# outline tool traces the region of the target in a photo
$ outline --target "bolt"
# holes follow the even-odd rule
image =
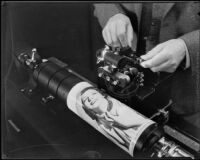
[[[50,94],[47,98],[48,99],[54,100],[52,99],[56,98],[54,96]]]
[[[144,40],[147,40],[149,38],[145,37],[144,36]]]
[[[45,104],[47,101],[43,96],[42,100]]]
[[[33,48],[32,51],[33,52],[35,53],[37,50],[36,48]]]
[[[35,54],[37,50],[35,49],[37,48],[33,48],[32,50],[32,54],[31,61],[34,61],[35,59]]]
[[[110,81],[110,77],[106,76],[106,80],[109,81]]]
[[[145,79],[140,79],[140,82],[143,82],[144,80]]]
[[[99,73],[98,76],[98,77],[102,77],[103,73]]]
[[[45,59],[42,59],[42,62],[47,62],[49,60]]]
[[[24,88],[19,91],[23,92],[25,91],[25,90]]]
[[[34,68],[35,69],[39,66],[37,65],[35,65]]]
[[[125,73],[126,75],[130,73],[128,71],[124,71],[124,75]]]
[[[119,55],[119,51],[117,51],[113,53],[116,55]]]
[[[28,66],[31,64],[30,60],[28,59],[25,61]]]
[[[105,45],[105,50],[109,50],[109,46],[107,45]]]
[[[118,81],[116,79],[114,82],[113,80],[113,85],[117,85],[118,83]]]

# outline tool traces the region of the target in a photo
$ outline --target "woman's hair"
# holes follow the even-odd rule
[[[96,90],[97,91],[101,94],[106,98],[107,96],[104,92],[93,86],[89,86],[91,87],[87,87],[82,90],[80,94],[81,96],[87,91],[90,89]]]
[[[108,107],[109,109],[112,108],[112,100],[111,102],[108,98],[107,100],[107,94],[106,94],[102,91],[95,87],[91,86],[89,87],[87,87],[81,91],[80,95],[82,96],[84,93],[90,89],[96,90],[98,92],[108,101]],[[84,102],[81,97],[81,103],[82,101],[84,111],[94,120],[95,119],[98,123],[99,120],[96,114],[93,110],[86,107]]]

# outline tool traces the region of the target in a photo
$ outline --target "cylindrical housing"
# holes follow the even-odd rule
[[[61,99],[66,102],[67,97],[69,93],[73,86],[82,81],[80,78],[72,74],[70,74],[70,76],[62,81],[59,86],[57,90],[57,96]]]
[[[104,61],[109,64],[111,64],[117,67],[117,68],[121,68],[123,64],[126,64],[124,63],[126,60],[126,58],[122,56],[114,54],[115,53],[106,53],[104,56]]]
[[[46,89],[52,94],[65,102],[70,110],[72,111],[112,141],[127,152],[133,157],[136,151],[142,150],[143,146],[147,141],[152,130],[152,129],[156,128],[156,123],[149,119],[117,100],[107,95],[91,84],[82,79],[76,75],[71,71],[69,72],[67,67],[60,66],[52,61],[47,61],[38,66],[35,70],[33,75],[35,80],[38,84]]]
[[[40,85],[44,87],[44,88],[48,88],[48,86],[49,82],[54,75],[62,69],[57,65],[53,63],[50,63],[44,67],[39,71],[38,75],[37,80],[39,84]]]
[[[34,71],[33,76],[36,81],[38,84],[39,85],[45,89],[47,89],[50,93],[64,101],[66,101],[66,98],[71,88],[77,83],[83,81],[83,80],[69,72],[67,67],[63,67],[63,65],[60,65],[51,61],[47,61],[45,62],[40,64]]]
[[[141,152],[145,147],[145,145],[151,145],[158,141],[161,135],[162,134],[154,134],[157,127],[155,122],[145,117],[136,111],[130,108],[124,104],[117,100],[104,93],[100,90],[87,82],[79,82],[72,88],[68,94],[66,101],[68,108],[76,114],[109,139],[113,142],[132,156],[141,155],[136,152]],[[152,140],[153,137],[153,141],[151,143],[150,139]]]
[[[146,157],[150,157],[152,152],[148,152],[154,144],[158,142],[162,135],[162,132],[160,132],[155,122],[136,111],[130,108],[116,99],[111,97],[97,88],[92,84],[88,82],[83,78],[77,74],[73,74],[73,70],[68,70],[67,66],[59,64],[53,61],[48,61],[40,64],[34,71],[33,76],[38,84],[46,89],[51,93],[59,98],[66,103],[68,108],[113,142],[132,156],[145,156],[140,153],[146,152]]]
[[[67,68],[64,68],[60,70],[54,74],[54,75],[50,80],[48,84],[48,90],[50,91],[55,95],[57,95],[57,91],[62,82],[70,76],[70,73],[65,69]]]

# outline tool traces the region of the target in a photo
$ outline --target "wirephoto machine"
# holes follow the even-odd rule
[[[175,73],[159,72],[152,72],[149,68],[144,68],[140,65],[144,60],[140,57],[157,45],[167,40],[187,35],[191,32],[191,37],[186,39],[190,42],[198,38],[194,28],[199,29],[199,24],[197,20],[199,16],[198,2],[162,3],[157,5],[152,3],[129,3],[107,2],[98,9],[98,2],[86,2],[82,3],[61,1],[57,2],[16,2],[3,1],[2,6],[2,96],[1,102],[2,128],[2,159],[113,159],[156,158],[200,159],[200,127],[190,119],[196,120],[197,105],[191,106],[198,101],[188,101],[190,98],[194,100],[198,96],[197,89],[198,75],[193,66],[183,71],[180,64]],[[112,47],[105,39],[105,35],[102,36],[104,23],[109,22],[107,18],[111,18],[117,9],[124,10],[129,19],[137,38],[134,51],[129,47]],[[195,48],[193,44],[188,48],[198,52],[198,46],[195,40]],[[190,64],[197,66],[198,56],[197,52],[197,57],[193,57],[195,61]],[[161,17],[160,11],[166,16]],[[179,83],[181,78],[186,80]],[[152,8],[152,13],[147,11]],[[141,18],[139,13],[141,8]],[[154,11],[159,11],[155,15]],[[183,105],[179,105],[180,100]],[[176,111],[180,108],[180,112]],[[190,96],[185,97],[180,95]]]
[[[18,90],[31,101],[37,101],[51,110],[55,112],[60,112],[55,103],[61,103],[66,107],[65,111],[76,115],[95,129],[115,144],[131,157],[161,158],[166,157],[185,157],[194,159],[199,157],[200,145],[199,139],[193,135],[181,130],[173,120],[176,115],[171,114],[170,108],[173,104],[172,100],[162,101],[162,103],[158,103],[156,107],[152,106],[145,107],[148,103],[154,99],[153,95],[158,92],[159,85],[170,80],[172,74],[158,73],[154,73],[147,69],[142,68],[140,64],[143,60],[136,55],[130,48],[113,48],[106,45],[104,48],[98,50],[96,54],[97,66],[97,74],[99,78],[99,84],[95,84],[76,72],[69,66],[65,63],[54,57],[50,57],[45,59],[41,57],[36,48],[25,50],[16,55],[17,63],[27,77],[27,83]]]

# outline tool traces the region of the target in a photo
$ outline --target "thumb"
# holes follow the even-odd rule
[[[144,55],[141,56],[142,59],[146,61],[147,60],[151,59],[152,58],[157,54],[163,49],[163,45],[161,44],[159,45],[158,45],[155,47],[150,51]]]

